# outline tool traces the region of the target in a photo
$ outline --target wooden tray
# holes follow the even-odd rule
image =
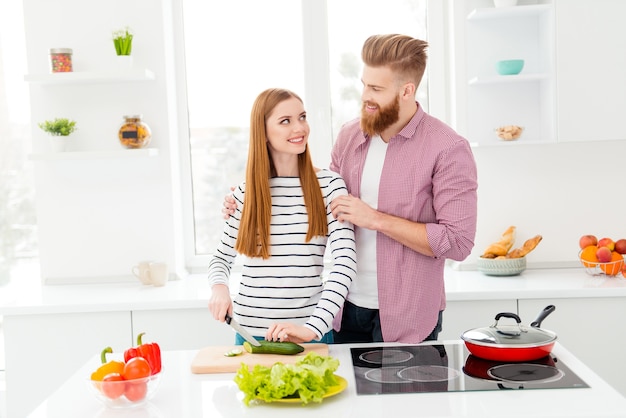
[[[281,362],[285,364],[291,364],[295,363],[308,353],[312,351],[324,356],[328,356],[328,345],[321,343],[308,343],[303,345],[305,351],[296,355],[258,354],[252,354],[245,351],[242,346],[211,346],[200,349],[192,361],[191,368],[192,373],[199,374],[222,373],[234,373],[240,368],[242,363],[252,366],[258,364],[270,367],[277,362]],[[242,350],[243,354],[231,357],[224,356],[223,354],[237,347]]]

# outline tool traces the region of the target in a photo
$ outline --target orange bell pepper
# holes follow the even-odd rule
[[[125,363],[121,361],[113,360],[106,362],[106,354],[113,352],[111,347],[107,347],[102,350],[101,355],[101,360],[102,364],[96,371],[91,374],[91,380],[102,381],[104,377],[108,374],[113,373],[117,373],[121,374],[123,371]]]

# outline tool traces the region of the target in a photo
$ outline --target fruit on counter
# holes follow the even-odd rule
[[[597,246],[600,247],[606,247],[611,251],[613,251],[615,247],[615,243],[614,242],[611,238],[606,238],[606,237],[598,240]]]
[[[581,261],[585,267],[594,267],[598,263],[598,259],[596,254],[598,249],[597,245],[590,245],[585,247],[580,254]]]
[[[584,235],[579,239],[579,243],[580,249],[583,249],[591,245],[596,245],[597,247],[598,241],[597,237],[593,235],[587,234],[588,235]]]
[[[256,364],[251,371],[247,364],[242,364],[234,379],[239,388],[245,395],[243,401],[246,406],[254,399],[260,399],[266,402],[270,402],[289,397],[299,397],[304,405],[310,402],[319,403],[330,388],[337,385],[338,381],[334,374],[339,366],[339,360],[331,356],[323,356],[315,352],[311,352],[294,364],[285,364],[278,362],[269,367]]]
[[[246,341],[243,344],[244,349],[248,352],[254,354],[271,354],[294,355],[302,352],[305,348],[300,345],[292,342],[278,342],[263,340],[258,341],[261,345],[257,347],[252,345]]]
[[[596,256],[599,262],[602,263],[606,263],[611,261],[612,256],[612,252],[610,248],[605,246],[599,246],[596,252]]]
[[[624,259],[622,255],[614,251],[611,253],[611,257],[609,261],[605,264],[600,264],[600,268],[606,275],[610,276],[614,276],[618,274],[622,271],[624,264]]]
[[[121,374],[124,368],[124,362],[113,360],[106,362],[106,355],[113,352],[111,347],[107,347],[102,350],[101,355],[101,359],[102,365],[95,371],[91,375],[91,380],[102,381],[105,376],[109,374],[114,373]]]
[[[101,389],[104,395],[112,399],[116,399],[122,396],[125,392],[125,385],[118,382],[124,382],[124,379],[120,373],[110,373],[103,377]]]
[[[125,380],[129,380],[145,378],[151,376],[151,368],[147,360],[141,357],[132,357],[129,361],[125,363],[123,371],[122,376]]]
[[[615,242],[615,246],[614,251],[615,251],[621,254],[626,254],[626,239],[620,239],[616,241]]]
[[[145,333],[140,333],[137,337],[137,347],[127,349],[124,353],[124,360],[126,362],[135,357],[142,357],[149,363],[151,371],[151,375],[158,374],[161,370],[161,351],[159,346],[156,342],[150,343],[142,343],[142,338]]]
[[[146,381],[141,381],[139,382],[127,382],[125,386],[124,394],[126,398],[132,402],[138,401],[144,398],[147,394],[148,386]]]

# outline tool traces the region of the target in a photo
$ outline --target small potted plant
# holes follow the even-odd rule
[[[38,124],[41,129],[53,137],[52,145],[55,150],[62,151],[66,148],[67,142],[67,137],[73,133],[76,129],[76,122],[65,118],[56,118],[53,120],[47,120]]]
[[[127,29],[120,30],[113,32],[113,41],[115,48],[117,56],[131,56],[133,36],[129,28],[125,28]]]

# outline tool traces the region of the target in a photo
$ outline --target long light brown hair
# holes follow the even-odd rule
[[[400,78],[399,82],[403,83],[409,81],[415,84],[416,88],[418,87],[424,74],[427,61],[427,55],[426,50],[428,46],[428,42],[407,36],[398,34],[389,34],[387,35],[374,35],[369,37],[365,42],[362,49],[362,59],[365,64],[371,67],[378,67],[389,66]]]
[[[250,122],[250,137],[246,173],[245,198],[239,230],[235,248],[239,253],[252,257],[261,257],[265,259],[270,258],[270,234],[271,212],[272,205],[269,179],[277,175],[271,156],[268,149],[266,125],[267,119],[277,105],[283,101],[293,97],[302,102],[301,98],[290,90],[273,88],[264,91],[257,97],[252,108]],[[305,151],[298,155],[298,167],[300,182],[308,215],[308,229],[306,241],[310,241],[314,236],[326,236],[328,232],[325,206],[316,172],[311,160],[308,144]]]

